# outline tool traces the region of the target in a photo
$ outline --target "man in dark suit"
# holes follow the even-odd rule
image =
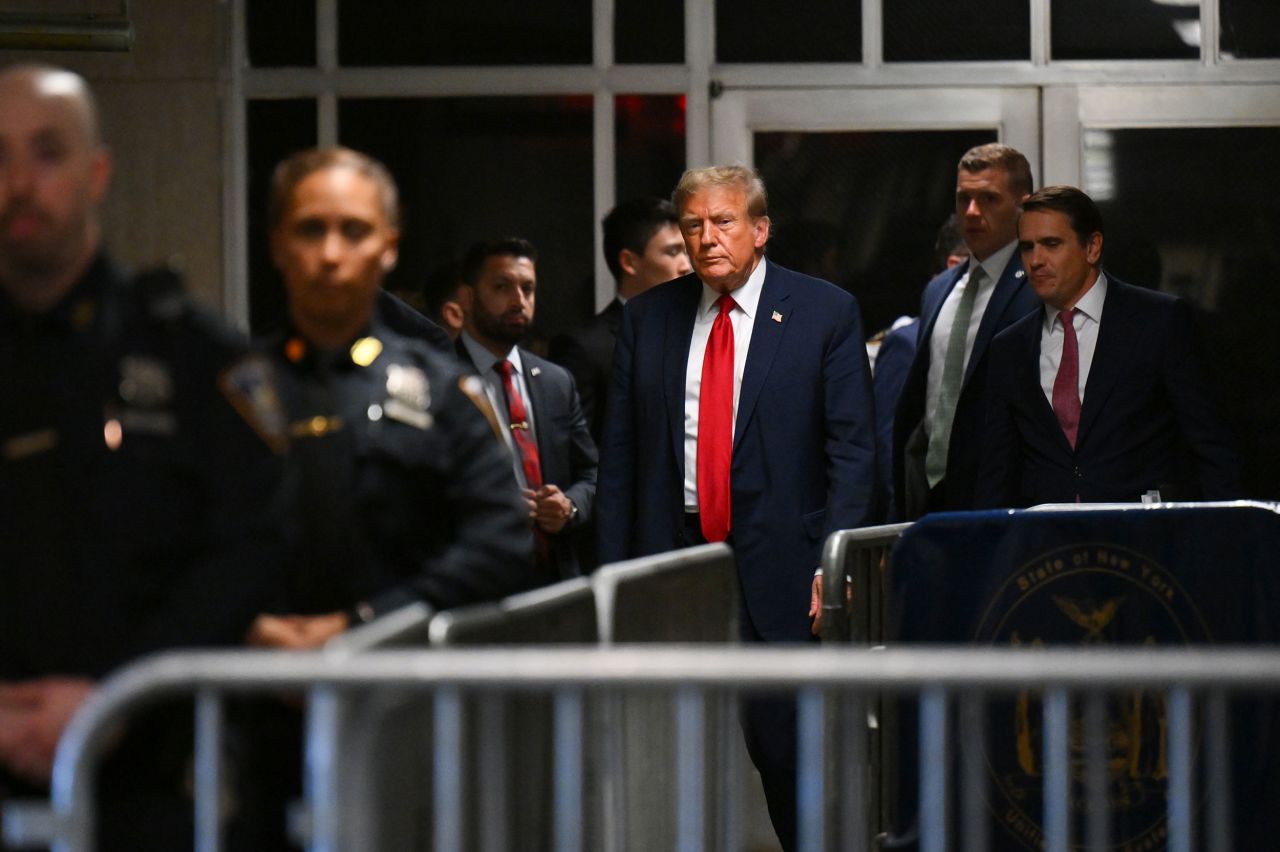
[[[892,441],[895,409],[915,357],[920,324],[919,318],[901,317],[892,328],[881,334],[872,365],[878,443],[877,450],[877,470],[886,511],[892,513],[893,499]],[[961,234],[957,217],[953,212],[940,228],[936,239],[931,274],[936,275],[965,262],[971,254]]]
[[[1240,497],[1238,460],[1212,395],[1189,307],[1182,300],[1110,279],[1100,267],[1104,229],[1098,209],[1087,195],[1074,187],[1054,186],[1026,198],[1018,228],[1019,248],[1033,289],[1044,305],[997,336],[991,347],[987,416],[976,502],[981,507],[1023,506],[1047,502],[1135,502],[1154,489],[1162,499],[1230,499]]]
[[[932,511],[971,509],[981,436],[987,349],[995,334],[1032,310],[1039,304],[1027,285],[1020,259],[1016,255],[1016,226],[1019,203],[1033,188],[1028,160],[1013,148],[994,143],[970,149],[958,163],[955,212],[971,255],[969,261],[941,273],[927,285],[922,303],[920,332],[916,354],[897,403],[893,431],[894,519],[912,520]]]
[[[462,264],[463,287],[459,290],[465,322],[456,346],[461,363],[483,379],[512,454],[515,475],[525,497],[535,532],[538,571],[547,582],[581,575],[571,536],[591,518],[596,489],[597,455],[571,374],[562,368],[517,345],[533,322],[536,296],[536,248],[523,238],[480,243],[470,248]]]
[[[850,294],[830,284],[774,265],[763,257],[770,227],[763,184],[751,170],[734,166],[694,170],[683,175],[673,199],[695,273],[657,287],[627,303],[615,357],[602,454],[603,462],[597,519],[602,562],[663,552],[708,541],[728,541],[736,553],[741,589],[740,629],[744,641],[805,642],[811,638],[807,606],[822,544],[831,532],[865,524],[874,504],[875,442],[871,385],[857,303]],[[795,836],[795,721],[793,701],[747,703],[743,722],[749,751],[761,774],[775,830],[789,849]]]
[[[584,327],[571,333],[558,336],[551,341],[550,357],[573,374],[593,438],[598,444],[602,437],[605,405],[614,350],[620,327],[623,307],[628,300],[658,284],[686,275],[691,269],[683,239],[677,226],[676,213],[670,202],[654,198],[638,198],[620,203],[603,220],[603,249],[606,262],[616,281],[616,297]]]

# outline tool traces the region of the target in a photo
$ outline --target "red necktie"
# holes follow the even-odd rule
[[[1052,396],[1052,406],[1062,429],[1072,448],[1075,449],[1081,410],[1081,402],[1078,390],[1079,366],[1078,342],[1073,323],[1074,309],[1068,309],[1059,313],[1058,318],[1062,323],[1064,336],[1060,366],[1053,385]]]
[[[707,542],[725,541],[730,529],[730,473],[733,433],[734,353],[734,336],[730,313],[737,305],[727,293],[717,300],[719,310],[708,339],[703,362],[699,395],[699,412],[697,446],[697,487],[701,529]]]
[[[508,360],[498,362],[497,367],[503,379],[504,390],[508,403],[510,430],[521,457],[521,461],[528,488],[535,490],[542,486],[542,476],[539,456],[536,444],[532,438],[525,406],[514,385],[512,377],[512,365]]]

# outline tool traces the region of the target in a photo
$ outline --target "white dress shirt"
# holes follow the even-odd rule
[[[691,338],[686,372],[684,416],[684,455],[685,459],[684,484],[684,505],[687,512],[698,512],[697,489],[697,444],[700,385],[706,346],[715,320],[719,312],[716,303],[721,294],[704,283]],[[741,383],[765,275],[765,260],[761,258],[744,284],[730,293],[737,305],[730,315],[734,336],[733,424],[736,430],[737,411]]]
[[[1087,380],[1096,348],[1100,324],[1107,288],[1106,273],[1100,273],[1093,286],[1076,302],[1073,323],[1077,337],[1079,361],[1078,367],[1079,397],[1083,405]],[[1060,311],[1045,304],[1045,316],[1041,334],[1039,368],[1041,386],[1051,407],[1053,402],[1053,386],[1061,363],[1064,340],[1064,329],[1057,319]]]
[[[464,330],[460,337],[477,370],[477,375],[483,380],[489,401],[495,413],[504,439],[512,456],[512,464],[519,487],[528,488],[520,453],[511,434],[509,410],[502,377],[496,366],[504,359],[495,355],[473,338]],[[518,347],[512,347],[505,360],[512,364],[512,384],[523,401],[529,426],[529,434],[536,446],[537,439],[535,414],[525,378],[523,365]]]
[[[966,270],[943,302],[929,340],[930,358],[926,383],[925,414],[924,421],[926,430],[937,418],[937,409],[951,330],[960,301],[976,267],[980,265],[986,274],[976,295],[966,337],[965,356],[965,370],[968,364],[985,311],[997,283],[1003,274],[1017,247],[1014,240],[980,263],[974,263],[972,257]]]

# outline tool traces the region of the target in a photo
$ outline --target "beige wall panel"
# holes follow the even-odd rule
[[[138,269],[178,255],[184,262],[189,290],[218,311],[222,303],[222,201],[223,133],[219,85],[225,5],[214,0],[131,0],[128,11],[136,33],[131,53],[47,51],[39,52],[0,51],[0,65],[23,61],[45,62],[70,68],[88,77],[100,101],[104,135],[115,157],[116,173],[104,214],[107,243],[116,259]]]
[[[187,275],[189,289],[212,307],[221,304],[222,205],[221,200],[221,118],[216,85],[208,83],[150,82],[98,82],[105,137],[113,152],[116,170],[104,217],[107,242],[116,258],[136,267],[156,264],[178,254]]]

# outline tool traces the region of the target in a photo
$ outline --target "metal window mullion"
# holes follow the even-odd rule
[[[710,96],[711,68],[715,59],[714,3],[703,0],[685,0],[685,55],[688,72],[688,87],[686,113],[686,168],[695,168],[710,165],[712,156],[712,137]]]
[[[584,723],[584,693],[581,689],[563,688],[555,692],[553,701],[554,773],[554,818],[553,822],[554,848],[560,852],[580,852],[584,847],[583,823]]]
[[[456,686],[439,687],[434,696],[434,753],[433,757],[434,811],[434,843],[437,850],[463,849],[464,821],[463,807],[465,791],[462,738],[464,734],[462,694]]]
[[[248,172],[247,103],[244,84],[247,62],[245,0],[231,0],[224,20],[227,32],[222,108],[223,131],[222,182],[223,228],[223,264],[222,305],[224,317],[237,328],[247,331],[249,327],[248,268],[248,211],[247,192]]]
[[[593,99],[593,249],[591,255],[595,258],[594,271],[594,303],[596,311],[602,310],[614,296],[614,286],[612,276],[601,252],[594,250],[602,242],[602,218],[614,206],[616,191],[616,147],[614,109],[614,93],[608,81],[608,73],[614,63],[614,0],[592,0],[593,24],[593,64],[600,77]]]
[[[1210,67],[1218,65],[1221,57],[1220,44],[1220,9],[1219,0],[1200,0],[1200,61],[1203,66]]]
[[[884,22],[883,9],[883,0],[862,0],[861,8],[862,44],[862,66],[867,69],[878,69],[883,63],[883,46],[884,42],[883,33]]]
[[[824,848],[826,821],[824,804],[827,797],[823,747],[827,732],[825,705],[826,694],[822,688],[814,687],[801,690],[797,696],[797,782],[794,794],[796,798],[797,848],[806,852],[821,852]]]
[[[338,70],[338,0],[316,0],[316,51],[318,68],[323,75],[332,75]],[[324,87],[317,98],[317,144],[321,146],[336,146],[338,139],[338,119],[337,96],[333,86],[329,84]]]
[[[1051,56],[1051,13],[1050,4],[1053,0],[1030,0],[1030,54],[1032,66],[1043,67],[1049,65]]]

